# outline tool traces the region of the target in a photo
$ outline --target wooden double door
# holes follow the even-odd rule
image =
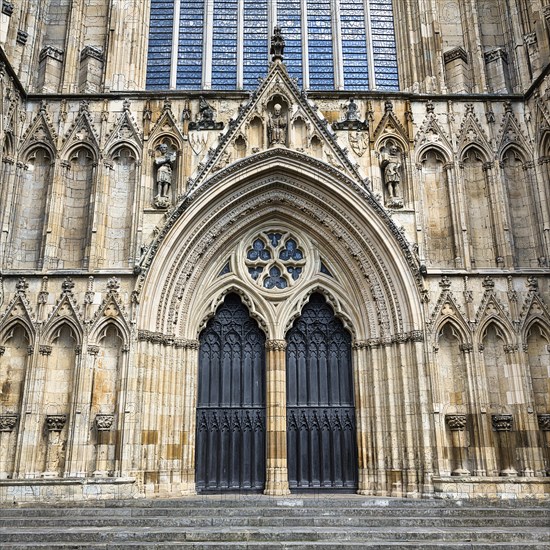
[[[198,491],[261,491],[265,486],[267,421],[266,416],[266,373],[265,336],[237,295],[229,294],[200,336],[196,452],[196,486]],[[287,335],[286,369],[287,405],[287,456],[290,488],[297,490],[320,489],[355,489],[357,485],[357,447],[351,359],[351,337],[321,295],[315,293]]]

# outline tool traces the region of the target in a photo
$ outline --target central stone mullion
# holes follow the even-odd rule
[[[266,456],[266,475],[265,494],[273,496],[286,495],[290,493],[289,489],[287,457],[286,410],[286,340],[266,340],[266,347],[267,356],[266,389],[267,398],[266,409],[266,439],[267,443]]]

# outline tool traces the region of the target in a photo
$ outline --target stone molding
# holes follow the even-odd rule
[[[62,49],[55,47],[56,46],[46,45],[41,51],[39,57],[39,62],[41,62],[48,57],[49,57],[59,62],[62,62],[64,57],[64,53]]]
[[[468,65],[468,55],[466,51],[463,47],[459,46],[454,48],[443,53],[444,63],[448,64],[456,60],[461,60]]]
[[[97,431],[105,432],[111,430],[114,422],[114,414],[100,414],[96,415],[94,423]]]
[[[538,424],[541,431],[550,432],[550,414],[539,414],[538,417]]]
[[[266,340],[265,346],[267,351],[285,351],[287,348],[287,344],[286,340]]]
[[[508,63],[508,56],[506,51],[502,48],[497,48],[485,53],[485,59],[486,63],[494,62],[502,59],[504,62]]]

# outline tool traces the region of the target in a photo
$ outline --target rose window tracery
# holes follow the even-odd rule
[[[305,263],[305,256],[296,239],[289,235],[277,232],[265,232],[256,237],[246,252],[246,265],[251,278],[259,285],[266,289],[277,289],[282,290],[287,288],[300,279]]]

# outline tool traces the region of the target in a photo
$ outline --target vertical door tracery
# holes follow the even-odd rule
[[[287,429],[289,484],[291,489],[311,489],[315,488],[342,489],[356,489],[358,468],[353,383],[351,357],[351,337],[321,295],[315,293],[304,308],[301,316],[287,334]]]
[[[198,396],[197,419],[196,478],[197,490],[263,490],[265,480],[265,336],[237,295],[229,295],[200,335]]]

